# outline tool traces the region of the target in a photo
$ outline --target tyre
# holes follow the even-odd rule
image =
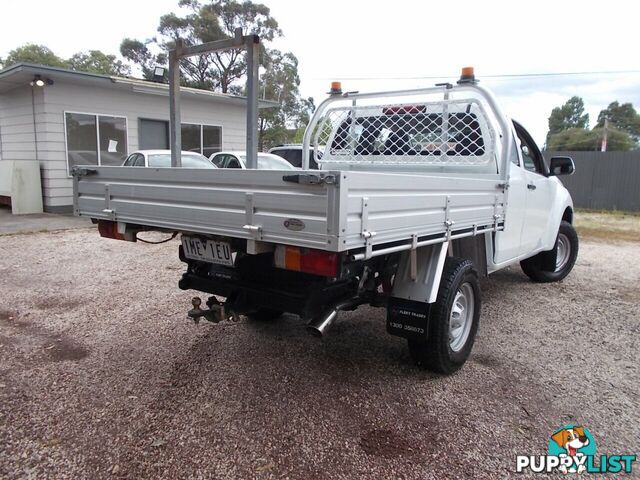
[[[563,279],[570,273],[573,268],[577,258],[579,246],[579,242],[577,234],[573,226],[568,222],[562,220],[559,230],[555,246],[555,268],[551,271],[545,257],[549,252],[542,252],[533,257],[525,260],[520,263],[523,271],[532,281],[546,283],[559,281]]]
[[[416,363],[432,371],[445,374],[451,374],[460,368],[467,360],[472,349],[479,323],[481,303],[480,292],[477,273],[470,260],[453,257],[448,257],[445,262],[436,301],[430,310],[428,332],[427,339],[423,341],[409,340],[409,349],[412,357]]]
[[[280,317],[284,312],[272,309],[265,308],[261,308],[246,316],[251,320],[265,322],[272,321]]]

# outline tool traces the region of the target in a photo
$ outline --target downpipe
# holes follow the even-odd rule
[[[366,302],[364,299],[357,297],[338,303],[318,317],[310,321],[307,326],[310,332],[315,336],[319,338],[323,337],[331,327],[338,316],[338,312],[342,310],[353,310],[361,304]]]

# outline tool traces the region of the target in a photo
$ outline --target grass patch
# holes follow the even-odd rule
[[[580,237],[598,240],[611,240],[640,242],[640,215],[634,213],[620,212],[605,212],[578,210],[575,214],[575,219],[574,223]]]

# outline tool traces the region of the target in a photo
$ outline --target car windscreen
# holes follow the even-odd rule
[[[202,156],[191,154],[183,154],[181,159],[183,168],[216,168],[209,160]],[[150,167],[159,167],[163,168],[167,167],[171,167],[171,154],[150,154],[148,163]]]
[[[285,159],[292,165],[295,167],[302,168],[302,149],[285,148],[271,151],[272,154],[277,155]],[[319,151],[317,157],[314,154],[313,150],[311,148],[310,153],[310,169],[318,169],[318,166],[316,160],[322,158],[322,155]]]
[[[258,169],[265,170],[292,170],[296,168],[285,160],[276,156],[258,153]],[[241,160],[246,164],[246,155],[240,155]]]

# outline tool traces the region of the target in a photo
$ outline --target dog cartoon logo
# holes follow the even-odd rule
[[[595,441],[587,429],[581,426],[567,425],[555,432],[551,437],[549,444],[549,454],[559,457],[561,461],[558,469],[563,473],[583,473],[586,469],[586,457],[594,455],[596,450]]]
[[[596,457],[596,444],[594,438],[586,427],[578,425],[565,425],[551,435],[548,442],[548,450],[546,455],[517,455],[515,471],[519,473],[527,471],[535,473],[547,474],[560,471],[564,474],[575,473],[592,473],[600,475],[607,473],[618,473],[631,474],[633,470],[633,465],[637,460],[637,456],[631,452],[609,453]]]

